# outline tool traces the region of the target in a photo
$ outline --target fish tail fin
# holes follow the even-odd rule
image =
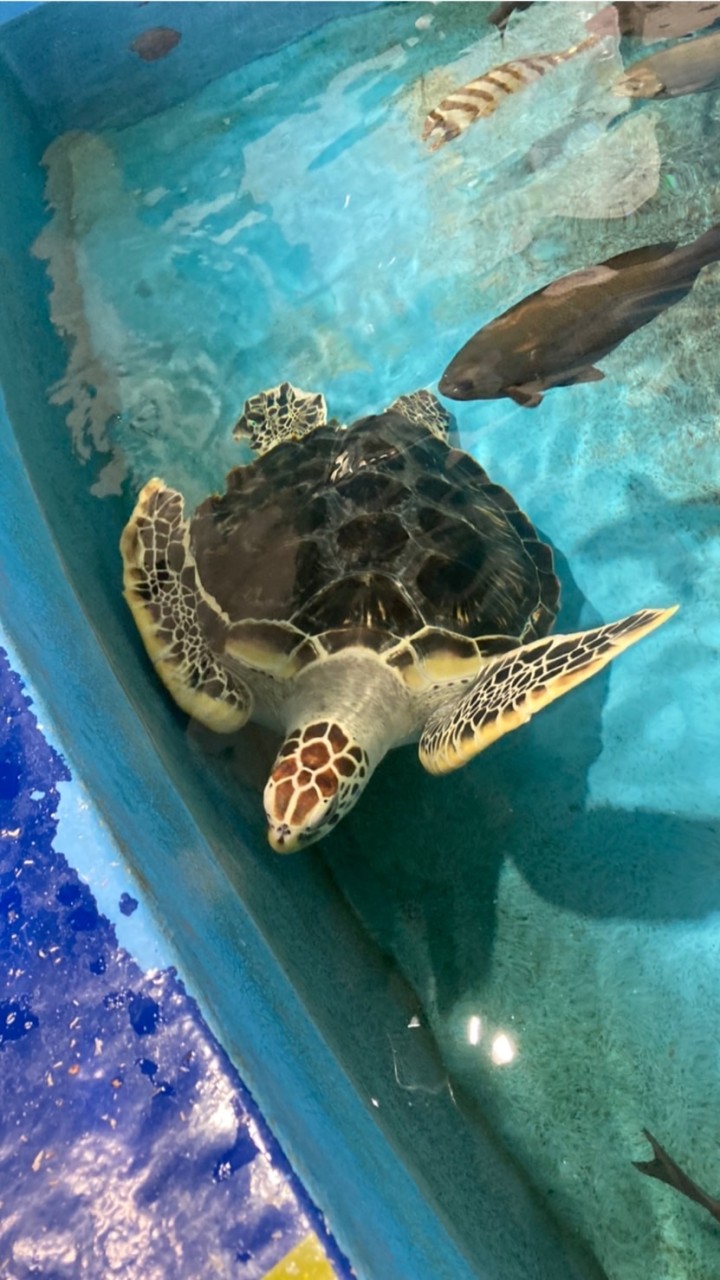
[[[597,44],[602,37],[598,34],[592,32],[580,42],[570,47],[564,51],[564,58],[570,58]]]
[[[718,223],[685,247],[684,251],[691,255],[694,262],[698,264],[698,268],[720,260],[720,223]]]

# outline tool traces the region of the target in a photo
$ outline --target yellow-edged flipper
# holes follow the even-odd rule
[[[399,414],[409,421],[427,429],[443,441],[447,442],[449,430],[455,426],[453,417],[432,393],[423,388],[410,393],[399,396],[390,404],[385,412],[393,412]]]
[[[676,607],[658,610],[643,610],[611,624],[568,635],[556,635],[512,650],[488,663],[473,686],[448,707],[441,708],[430,716],[420,739],[419,752],[421,763],[432,774],[443,774],[461,766],[506,733],[527,722],[538,711],[600,670],[618,654],[667,620],[676,611]]]
[[[223,617],[214,601],[202,589],[191,550],[181,494],[165,486],[160,479],[151,479],[142,489],[132,516],[121,536],[121,549],[124,565],[124,593],[149,655],[161,679],[181,709],[215,732],[230,733],[244,726],[252,712],[252,698],[246,684],[230,675],[218,662],[208,644],[202,625],[204,619],[209,630],[223,626]]]
[[[243,412],[233,428],[234,439],[248,439],[252,448],[261,456],[283,442],[296,442],[327,422],[326,401],[321,393],[305,393],[287,381],[279,385],[256,394],[245,402]]]

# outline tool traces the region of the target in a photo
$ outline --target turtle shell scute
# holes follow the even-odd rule
[[[226,492],[203,501],[191,519],[190,540],[203,588],[233,625],[249,621],[286,623],[308,637],[334,636],[323,652],[335,651],[345,643],[356,643],[381,652],[429,627],[451,634],[501,645],[503,637],[530,642],[548,633],[557,610],[559,591],[550,551],[507,491],[492,482],[473,458],[394,410],[364,418],[345,429],[329,423],[297,441],[284,442],[228,476]],[[389,656],[394,666],[402,665],[410,649]]]
[[[369,558],[379,564],[395,557],[407,542],[410,535],[399,516],[392,512],[374,512],[355,516],[343,524],[338,531],[338,545],[351,565],[365,566]]]
[[[383,628],[396,635],[406,635],[422,626],[422,617],[413,606],[412,600],[399,582],[386,574],[377,572],[346,575],[312,597],[307,605],[292,616],[293,625],[313,635],[338,628],[352,627]]]
[[[410,497],[410,490],[391,475],[365,469],[361,470],[337,481],[336,488],[339,495],[346,501],[367,512],[384,511],[402,506]]]

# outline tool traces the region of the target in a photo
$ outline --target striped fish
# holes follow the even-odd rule
[[[455,138],[477,119],[491,115],[505,97],[522,89],[542,76],[548,71],[596,44],[602,37],[597,34],[592,34],[581,42],[563,51],[515,59],[496,67],[462,87],[455,90],[427,115],[421,138],[429,143],[429,150],[434,151]]]

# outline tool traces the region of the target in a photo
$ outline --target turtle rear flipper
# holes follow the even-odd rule
[[[453,417],[433,394],[425,389],[420,389],[414,392],[397,397],[388,407],[387,412],[397,412],[410,422],[426,428],[443,441],[447,440],[449,431],[454,425]]]
[[[121,550],[124,562],[124,592],[147,651],[164,683],[181,709],[215,732],[231,733],[245,725],[252,711],[252,695],[245,684],[222,667],[208,645],[199,621],[206,610],[209,622],[223,622],[215,604],[202,589],[189,543],[189,527],[183,516],[183,496],[156,479],[152,479],[142,489],[132,516],[122,533]]]
[[[326,402],[321,393],[306,393],[296,388],[287,381],[278,386],[261,392],[249,398],[245,403],[242,414],[234,426],[233,435],[235,439],[248,438],[252,448],[263,455],[282,442],[299,440],[327,422]]]
[[[569,635],[558,635],[516,648],[486,664],[475,683],[454,702],[431,715],[421,737],[419,747],[420,761],[430,773],[441,774],[459,767],[506,733],[526,722],[538,711],[597,672],[622,651],[668,619],[676,611],[675,607],[662,610],[644,610],[608,625]]]

